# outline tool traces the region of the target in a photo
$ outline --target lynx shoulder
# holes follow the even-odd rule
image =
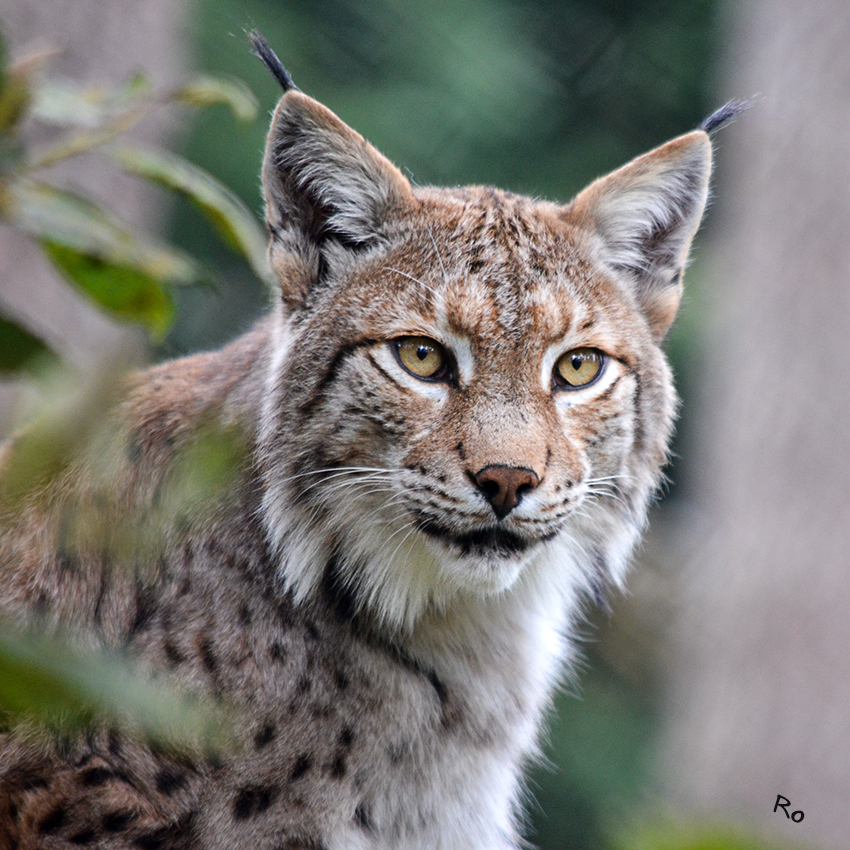
[[[687,255],[706,203],[711,159],[710,137],[702,129],[683,135],[598,180],[568,204],[544,203],[491,188],[414,188],[391,163],[323,106],[296,89],[265,43],[256,47],[285,89],[272,120],[262,170],[272,266],[280,285],[274,306],[251,333],[222,350],[164,364],[132,378],[99,447],[83,449],[69,472],[0,517],[0,613],[4,621],[84,634],[90,643],[123,650],[147,670],[236,706],[235,747],[216,759],[191,759],[146,745],[114,728],[61,744],[0,735],[0,842],[1,846],[133,848],[487,850],[517,848],[522,769],[534,751],[542,716],[571,651],[570,633],[583,597],[622,580],[666,456],[677,401],[660,344],[677,311]],[[232,473],[202,498],[174,497],[192,450],[208,434],[229,435],[240,449]]]

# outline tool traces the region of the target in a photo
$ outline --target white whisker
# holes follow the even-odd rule
[[[438,297],[438,292],[433,288],[416,277],[401,270],[391,267],[386,267],[386,270],[400,275],[410,280],[425,289],[436,297]]]
[[[438,245],[433,233],[431,226],[426,227],[434,249],[436,257],[442,271],[443,279],[446,284],[449,282],[449,279],[446,268],[442,259]]]

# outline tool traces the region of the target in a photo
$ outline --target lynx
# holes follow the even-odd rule
[[[596,182],[564,206],[485,187],[419,188],[329,110],[301,92],[259,36],[254,47],[285,89],[271,124],[262,170],[271,262],[280,290],[270,311],[247,335],[219,351],[187,357],[133,376],[109,415],[108,440],[81,449],[68,471],[0,516],[0,611],[5,626],[31,624],[125,653],[145,670],[233,706],[233,747],[209,758],[172,752],[110,727],[61,740],[0,735],[0,845],[5,848],[140,848],[144,850],[514,850],[520,846],[522,779],[553,690],[575,653],[574,628],[585,600],[621,582],[664,465],[677,401],[660,344],[678,309],[687,254],[706,202],[711,160],[710,130],[730,116],[730,109]],[[242,448],[234,472],[203,499],[162,504],[187,452],[210,431],[238,435]],[[79,516],[98,517],[98,536],[85,531]],[[141,527],[138,548],[120,544]],[[15,440],[5,448],[6,464],[19,447]]]

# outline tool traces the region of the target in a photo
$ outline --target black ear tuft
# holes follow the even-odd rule
[[[704,120],[698,128],[709,134],[721,129],[739,115],[754,106],[753,100],[732,100],[723,105]]]
[[[292,90],[299,91],[298,87],[294,83],[291,76],[282,64],[262,34],[256,30],[252,30],[248,35],[253,53],[262,61],[278,82],[285,93]]]

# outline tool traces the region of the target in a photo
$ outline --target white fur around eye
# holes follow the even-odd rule
[[[457,368],[457,378],[460,385],[468,384],[473,378],[475,363],[471,344],[468,338],[451,332],[441,331],[437,337],[454,358]]]

